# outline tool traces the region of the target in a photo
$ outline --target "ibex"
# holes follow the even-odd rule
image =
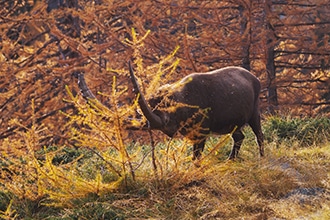
[[[250,126],[256,136],[259,147],[260,156],[264,156],[263,139],[263,134],[261,128],[259,105],[260,83],[258,79],[248,71],[239,67],[227,67],[204,73],[193,73],[172,84],[160,87],[150,100],[146,101],[143,94],[140,89],[135,77],[132,66],[129,61],[129,71],[135,94],[138,95],[138,102],[143,114],[149,122],[150,129],[160,130],[167,135],[172,137],[179,133],[193,141],[193,159],[200,158],[207,137],[210,133],[223,134],[231,133],[234,129],[232,136],[234,143],[229,159],[236,158],[243,140],[244,136],[241,129],[246,123]],[[95,98],[88,88],[83,79],[83,75],[80,75],[80,87],[85,97],[91,98]]]

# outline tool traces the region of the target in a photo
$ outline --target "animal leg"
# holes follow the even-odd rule
[[[234,141],[234,144],[232,150],[230,154],[229,159],[233,159],[237,157],[239,151],[242,143],[245,136],[244,135],[240,129],[239,129],[235,131],[232,136]]]
[[[259,146],[259,150],[260,156],[264,156],[263,136],[263,135],[261,127],[260,117],[259,113],[255,115],[257,116],[252,117],[249,123],[249,124],[253,131],[256,136],[258,145]]]
[[[193,147],[193,160],[199,159],[201,156],[201,152],[203,151],[205,144],[205,139],[201,140],[203,141],[194,144]]]

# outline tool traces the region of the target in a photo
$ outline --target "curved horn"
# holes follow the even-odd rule
[[[159,128],[163,126],[163,125],[162,121],[160,117],[154,113],[152,111],[149,107],[140,89],[135,77],[132,66],[130,60],[128,63],[129,67],[130,77],[131,78],[134,89],[135,94],[138,95],[139,95],[138,102],[141,109],[144,115],[150,123],[150,126],[153,128]]]
[[[84,75],[85,74],[79,73],[78,74],[78,87],[79,87],[84,98],[88,100],[89,99],[96,99],[96,98],[89,88],[88,87],[85,80]]]

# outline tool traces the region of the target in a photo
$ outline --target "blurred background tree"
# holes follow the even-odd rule
[[[313,115],[318,112],[329,112],[330,96],[329,98],[330,72],[330,49],[329,45],[330,29],[330,6],[328,2],[323,0],[309,1],[273,1],[268,5],[269,12],[268,25],[274,48],[268,62],[273,62],[274,70],[270,84],[277,88],[276,97],[271,97],[280,109],[286,108],[291,112],[295,114],[304,114]]]
[[[68,85],[73,94],[78,94],[76,74],[81,72],[86,74],[86,79],[92,90],[104,104],[110,103],[107,97],[97,94],[97,90],[110,95],[113,76],[117,76],[118,86],[127,86],[128,82],[127,61],[132,58],[133,49],[124,43],[126,38],[131,39],[131,28],[135,28],[136,32],[142,36],[150,29],[141,52],[145,67],[151,66],[180,46],[176,56],[181,59],[176,72],[169,81],[173,81],[192,72],[201,72],[232,65],[241,66],[250,70],[261,79],[263,90],[261,96],[263,112],[272,114],[286,112],[296,115],[307,115],[311,116],[321,113],[329,114],[330,98],[330,6],[327,0],[270,0],[186,1],[182,0],[164,1],[154,1],[66,0],[27,0],[9,1],[3,0],[1,4],[0,19],[1,42],[0,49],[0,140],[15,134],[16,130],[31,126],[31,100],[34,100],[36,123],[45,124],[53,134],[40,142],[51,144],[68,141],[67,130],[64,126],[66,118],[60,111],[69,112],[76,111],[72,105],[62,100],[67,96],[64,86]],[[123,102],[130,102],[134,97],[129,89]],[[12,119],[18,119],[23,127],[11,123]]]

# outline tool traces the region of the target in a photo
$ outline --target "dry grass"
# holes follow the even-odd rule
[[[137,143],[134,147],[140,151],[138,158],[146,157],[135,171],[135,180],[127,174],[124,182],[122,178],[116,179],[106,168],[107,163],[94,154],[89,154],[84,150],[84,156],[79,156],[78,150],[73,150],[77,155],[71,162],[54,165],[47,156],[44,160],[37,159],[38,163],[33,163],[29,165],[39,168],[34,171],[34,178],[39,177],[39,181],[34,184],[32,178],[24,184],[25,189],[36,190],[40,194],[32,194],[28,200],[28,190],[20,196],[20,191],[14,191],[10,193],[3,188],[3,197],[8,203],[3,205],[1,214],[3,218],[9,217],[43,219],[50,215],[52,219],[72,218],[91,219],[269,219],[273,218],[284,219],[328,219],[330,214],[330,158],[329,143],[318,146],[302,147],[293,148],[283,143],[279,145],[272,142],[266,144],[266,156],[260,160],[254,138],[247,129],[247,139],[242,146],[240,158],[234,161],[224,159],[230,149],[230,143],[213,137],[207,144],[203,159],[197,164],[191,161],[191,148],[188,142],[177,140],[165,140],[157,145],[155,154],[157,169],[153,168],[151,155],[143,153],[143,146]],[[46,155],[60,155],[64,153],[59,150]],[[16,183],[11,180],[12,184],[24,183],[22,179],[18,178]],[[48,169],[52,169],[51,173],[44,173]],[[212,149],[217,146],[216,152]],[[102,173],[99,168],[105,169]],[[60,196],[62,200],[55,197]],[[220,146],[216,144],[221,142]],[[59,205],[60,209],[55,207]]]
[[[291,150],[284,146],[277,148],[268,148],[268,154],[264,159],[254,158],[247,158],[255,153],[243,150],[239,161],[222,161],[213,156],[209,162],[197,167],[190,162],[185,165],[180,169],[176,170],[171,169],[158,180],[150,171],[140,175],[137,182],[132,183],[129,190],[125,189],[119,193],[111,195],[107,194],[101,196],[89,203],[81,201],[77,204],[85,204],[90,213],[90,217],[94,217],[91,211],[96,204],[100,205],[103,209],[116,213],[115,217],[129,219],[262,219],[278,218],[283,219],[296,219],[300,218],[311,219],[329,219],[329,179],[330,175],[329,162],[329,145],[309,149]],[[75,209],[76,213],[72,215],[82,214],[83,209]]]

